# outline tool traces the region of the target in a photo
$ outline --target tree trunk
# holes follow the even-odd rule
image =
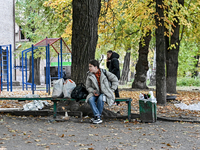
[[[132,72],[131,70],[130,80],[131,82],[133,78],[134,80],[135,75],[135,71]],[[134,67],[135,69],[135,64],[133,60],[131,63],[131,68]]]
[[[198,55],[193,57],[198,61],[195,62],[195,66],[194,70],[192,74],[192,78],[194,78],[198,76],[198,65],[200,56]]]
[[[136,65],[136,72],[134,82],[132,84],[132,88],[144,89],[148,89],[147,85],[146,84],[147,72],[149,68],[148,65],[148,55],[149,49],[148,51],[150,41],[151,39],[151,31],[149,31],[144,38],[140,40],[139,47],[139,57],[138,61]],[[145,41],[144,42],[145,45],[143,45],[143,39]]]
[[[88,64],[90,60],[95,58],[95,54],[98,37],[98,21],[101,5],[101,0],[73,0],[72,4],[73,6],[73,15],[72,36],[72,66],[71,71],[72,75],[71,76],[73,80],[77,83],[85,83],[87,75],[88,68]]]
[[[40,57],[36,59],[34,59],[34,84],[38,85],[42,84],[40,82],[40,62],[41,58]],[[29,71],[29,78],[28,82],[31,83],[32,83],[32,59],[30,55],[29,61],[30,59],[29,68],[30,68]]]
[[[154,55],[153,65],[152,72],[150,78],[150,82],[149,86],[155,86],[156,84],[156,50],[155,48]]]
[[[130,51],[126,51],[126,54],[124,58],[124,61],[122,73],[120,80],[120,84],[122,84],[122,85],[127,83],[128,81],[128,77],[130,69],[130,56],[131,52]]]
[[[180,44],[179,35],[180,26],[179,23],[179,19],[176,17],[174,22],[173,22],[175,26],[172,26],[172,27],[174,31],[172,36],[171,37],[171,44],[176,46],[174,47],[170,50],[167,49],[168,48],[168,44],[167,46],[166,44],[166,66],[167,72],[166,79],[167,93],[177,93],[176,90],[177,77],[178,61],[178,56]],[[178,3],[182,5],[184,4],[184,0],[178,0]],[[169,43],[169,38],[167,41],[166,39],[167,44]]]
[[[155,16],[157,28],[156,31],[156,96],[158,104],[166,104],[166,87],[165,70],[165,63],[166,59],[165,52],[165,46],[164,29],[164,22],[163,17],[164,19],[163,7],[159,7],[162,6],[163,6],[163,4],[164,0],[156,0],[156,11],[158,15]]]
[[[166,55],[167,60],[166,61],[166,70],[167,68],[166,83],[167,93],[176,93],[176,89],[177,77],[178,61],[179,45],[180,43],[178,39],[175,39],[175,35],[173,38],[173,42],[177,41],[178,45],[177,44],[175,49],[174,47],[172,50],[167,50]],[[176,32],[176,28],[175,31],[173,32]]]

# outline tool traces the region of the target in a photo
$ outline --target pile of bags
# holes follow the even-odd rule
[[[48,106],[49,104],[47,101],[35,100],[32,102],[28,103],[24,105],[23,106],[23,110],[26,111],[30,111],[28,110],[32,111],[35,111],[40,110],[44,108],[44,106]],[[25,98],[36,98],[41,97],[39,95],[35,94],[31,95],[33,94],[29,94],[22,96]]]
[[[29,110],[33,111],[37,111],[42,109],[43,108],[45,107],[43,106],[47,106],[50,104],[46,101],[35,100],[32,102],[28,103],[24,105],[23,106],[23,110],[25,111],[29,111]]]
[[[88,93],[84,84],[82,83],[80,83],[76,85],[74,81],[70,79],[67,79],[65,82],[63,78],[61,78],[61,79],[53,81],[53,90],[52,97],[55,98],[72,98],[77,100],[75,101],[78,101],[82,99],[85,99],[88,94]],[[25,111],[32,110],[41,110],[46,104],[47,106],[49,105],[47,101],[35,100],[32,102],[28,103],[23,106],[23,110]],[[28,94],[28,95],[23,96],[28,98],[31,97],[39,97],[39,95],[32,95]]]
[[[88,94],[88,93],[84,84],[82,83],[80,83],[76,85],[74,81],[70,79],[67,79],[65,82],[62,78],[58,80],[54,80],[53,83],[53,90],[52,97],[55,98],[72,98],[77,100],[84,99],[85,99]]]
[[[62,78],[58,80],[54,80],[53,83],[53,90],[52,97],[57,98],[71,98],[71,94],[73,90],[76,86],[75,82],[70,79],[67,79],[65,82],[63,78]]]

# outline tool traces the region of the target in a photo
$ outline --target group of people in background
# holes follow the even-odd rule
[[[108,51],[107,52],[107,67],[109,71],[106,71],[100,68],[99,67],[99,62],[96,60],[91,60],[89,63],[89,70],[86,81],[86,88],[89,94],[88,95],[86,99],[86,102],[88,102],[93,112],[94,117],[91,119],[91,123],[98,124],[103,122],[102,118],[102,114],[105,102],[110,106],[112,106],[115,102],[115,97],[119,97],[118,85],[119,83],[118,82],[120,78],[119,60],[119,54],[110,50]],[[117,105],[120,103],[116,103]]]

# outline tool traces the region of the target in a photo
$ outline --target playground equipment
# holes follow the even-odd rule
[[[32,48],[29,48],[22,51],[22,64],[21,68],[22,74],[22,90],[24,90],[24,84],[26,86],[26,90],[28,90],[28,85],[31,85],[31,89],[32,87],[32,83],[28,83],[27,72],[28,71],[27,66],[28,68],[27,61],[27,53],[31,51],[32,51]],[[34,83],[34,87],[36,91],[36,86]],[[24,71],[25,73],[25,82],[24,79]],[[25,67],[24,64],[24,58],[25,60]],[[34,50],[38,48],[34,48],[33,51]],[[24,57],[25,55],[25,59]]]
[[[34,63],[33,63],[32,64],[32,83],[28,83],[27,80],[27,53],[30,52],[32,53],[31,57],[32,61],[33,62],[34,62],[34,50],[38,49],[38,47],[45,47],[46,49],[46,92],[50,94],[50,82],[51,78],[50,73],[50,47],[51,45],[57,54],[58,62],[58,77],[56,78],[62,78],[63,72],[63,68],[62,64],[63,58],[63,42],[69,52],[71,53],[70,49],[69,48],[66,44],[62,38],[46,38],[41,41],[37,43],[30,48],[22,51],[22,88],[24,91],[24,85],[26,85],[26,90],[28,87],[28,85],[31,85],[32,94],[34,94],[35,89],[36,91],[36,86],[34,83]],[[60,46],[60,53],[56,48],[57,45],[59,48]],[[25,69],[23,64],[24,60],[25,58]],[[58,46],[58,42],[56,46],[56,43],[56,42],[60,41],[59,46]],[[25,76],[26,78],[24,82],[24,71],[25,72]],[[61,63],[61,68],[60,67],[60,61]],[[61,70],[60,72],[60,68]]]
[[[3,85],[6,85],[7,87],[7,91],[9,91],[9,88],[12,93],[12,48],[11,44],[8,45],[0,45],[0,73],[1,71],[0,76],[0,89],[1,87],[0,91],[4,90],[3,89]],[[9,74],[10,76],[10,84],[9,81]],[[9,71],[10,68],[10,73]]]
[[[27,74],[28,69],[27,68],[27,53],[31,52],[31,56],[32,62],[34,62],[34,50],[38,49],[40,47],[45,47],[46,49],[46,92],[50,94],[50,82],[51,78],[50,73],[50,45],[54,49],[57,54],[58,66],[58,76],[53,79],[59,78],[58,79],[63,77],[63,54],[67,54],[71,53],[70,49],[69,48],[61,37],[59,38],[46,38],[39,42],[29,48],[22,51],[22,66],[14,66],[14,69],[20,68],[22,72],[22,88],[24,91],[24,86],[26,86],[26,91],[30,85],[33,94],[36,89],[36,85],[34,83],[34,63],[32,63],[31,67],[32,75],[32,83],[28,83]],[[12,48],[11,44],[9,45],[0,45],[0,91],[4,90],[3,89],[3,85],[7,85],[7,91],[11,91],[12,93],[12,68],[13,70],[12,63]],[[63,52],[63,43],[67,50],[64,51],[64,53]],[[60,51],[56,48],[59,47]],[[10,75],[10,79],[9,81],[9,77]]]

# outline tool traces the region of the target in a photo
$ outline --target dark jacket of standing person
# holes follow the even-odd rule
[[[115,52],[112,52],[112,54],[110,58],[109,57],[107,64],[107,68],[110,70],[108,71],[116,75],[119,81],[120,77],[120,73],[119,64],[119,59],[118,61],[119,57],[119,54]]]

